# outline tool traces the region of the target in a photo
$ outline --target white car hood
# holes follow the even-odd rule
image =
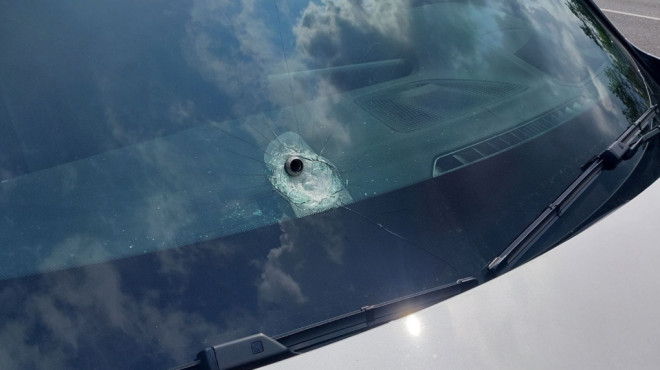
[[[271,369],[398,368],[446,368],[450,369],[519,368],[657,368],[660,362],[660,281],[658,232],[660,217],[660,180],[631,201],[573,238],[531,262],[483,285],[403,319],[397,320],[369,331],[272,365]]]

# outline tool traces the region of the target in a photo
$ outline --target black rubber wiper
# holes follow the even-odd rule
[[[454,283],[434,288],[386,302],[375,305],[363,307],[359,310],[273,338],[263,334],[257,334],[226,343],[209,347],[198,353],[195,361],[173,369],[182,370],[199,370],[250,369],[266,365],[313,349],[336,341],[402,317],[464,292],[478,285],[477,278],[463,278]]]
[[[539,239],[552,225],[594,181],[603,170],[611,170],[617,167],[622,161],[630,159],[645,142],[660,133],[660,125],[653,126],[652,123],[654,118],[659,111],[657,105],[653,105],[620,135],[604,152],[594,157],[582,167],[583,173],[561,193],[499,256],[496,256],[484,269],[485,280],[496,276],[508,267],[513,266],[535,241]]]

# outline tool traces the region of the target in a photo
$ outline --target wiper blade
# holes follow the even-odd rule
[[[174,368],[178,370],[196,370],[251,369],[281,360],[339,340],[397,319],[469,290],[478,285],[477,279],[470,277],[458,280],[454,283],[434,288],[386,302],[375,305],[363,307],[359,310],[273,338],[263,334],[258,334],[208,348],[198,353],[196,361]]]
[[[659,111],[657,105],[653,105],[638,118],[636,122],[631,125],[602,153],[594,157],[582,167],[583,173],[561,193],[499,256],[493,259],[484,270],[484,278],[489,279],[497,275],[507,267],[515,264],[519,259],[554,223],[593,182],[603,170],[611,170],[615,168],[623,161],[631,158],[642,145],[660,132],[660,125],[652,126],[652,121]]]

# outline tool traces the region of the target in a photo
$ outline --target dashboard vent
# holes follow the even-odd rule
[[[433,178],[467,166],[508,150],[543,134],[558,126],[579,114],[590,102],[585,99],[579,98],[567,102],[541,116],[513,129],[479,142],[446,154],[438,156],[434,161],[433,168]]]

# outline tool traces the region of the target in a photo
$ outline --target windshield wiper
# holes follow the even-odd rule
[[[617,167],[622,161],[630,159],[645,142],[660,133],[660,125],[652,126],[652,122],[658,111],[658,105],[653,105],[638,118],[636,122],[628,127],[604,152],[594,157],[582,167],[583,173],[561,193],[499,256],[493,259],[484,270],[484,278],[489,279],[496,276],[508,266],[513,266],[530,246],[538,240],[590,185],[600,174],[604,170],[611,170]]]
[[[178,370],[196,370],[251,369],[281,360],[339,340],[358,333],[400,318],[471,289],[479,284],[477,279],[471,277],[458,280],[454,283],[434,288],[379,304],[363,307],[359,310],[325,321],[273,338],[263,334],[257,334],[226,343],[209,347],[198,353],[196,361],[174,368]]]

